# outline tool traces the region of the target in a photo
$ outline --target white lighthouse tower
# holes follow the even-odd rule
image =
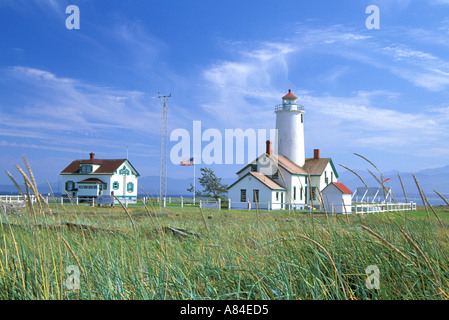
[[[282,104],[275,106],[276,120],[276,126],[278,137],[277,141],[278,145],[278,153],[281,155],[286,157],[293,162],[302,167],[305,163],[304,129],[304,107],[297,104],[297,97],[291,93],[290,88],[288,94],[282,97]]]

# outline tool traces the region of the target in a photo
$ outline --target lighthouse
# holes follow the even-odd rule
[[[248,209],[255,208],[273,210],[297,209],[311,212],[312,208],[318,208],[321,200],[320,191],[331,184],[337,182],[338,174],[331,158],[320,157],[320,149],[313,149],[313,157],[305,158],[304,127],[304,107],[297,103],[298,98],[289,89],[287,94],[282,97],[282,104],[275,106],[277,138],[274,142],[276,153],[272,152],[270,140],[266,141],[267,148],[264,152],[237,172],[237,180],[227,188],[229,197],[230,208]],[[274,170],[267,170],[267,164],[271,165]]]
[[[284,156],[297,165],[301,167],[305,164],[304,128],[304,107],[297,104],[297,97],[291,93],[290,88],[288,94],[282,97],[282,104],[275,106],[277,135],[278,135],[277,141],[278,145],[278,154]]]

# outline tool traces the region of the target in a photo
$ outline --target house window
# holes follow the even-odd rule
[[[293,189],[293,200],[296,200],[296,186],[294,186]]]
[[[333,181],[333,172],[331,172],[331,184]]]
[[[87,165],[83,165],[82,167],[81,165],[80,172],[83,173],[91,173],[92,171],[92,166]]]
[[[119,188],[119,183],[118,182],[114,182],[113,184],[113,188],[114,190],[118,190]]]
[[[279,199],[279,192],[276,192],[276,201],[280,200]]]
[[[134,186],[132,182],[129,182],[127,185],[127,190],[129,193],[133,192]]]
[[[240,192],[241,198],[240,202],[246,202],[246,189],[241,189]]]
[[[259,200],[259,191],[258,189],[254,189],[253,192],[253,202],[257,202],[258,204]]]
[[[74,189],[75,185],[73,181],[67,181],[65,187],[66,191],[72,191]]]
[[[276,171],[272,176],[273,179],[278,179],[278,171]]]
[[[316,200],[316,187],[312,187],[312,200]]]
[[[303,200],[303,187],[301,187],[300,190],[300,200]]]
[[[122,175],[129,175],[129,170],[124,168],[124,169],[119,170],[119,174]]]
[[[324,173],[325,173],[325,177],[324,181],[325,179],[325,184],[328,185],[329,181],[328,183],[328,178],[326,170]]]
[[[252,164],[251,167],[251,172],[257,172],[257,165],[256,164]]]

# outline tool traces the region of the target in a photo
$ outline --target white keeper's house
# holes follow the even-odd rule
[[[338,174],[331,158],[321,158],[319,149],[314,149],[313,157],[305,158],[304,129],[304,107],[297,104],[297,97],[289,90],[288,94],[282,97],[282,104],[275,106],[277,137],[277,154],[273,151],[271,141],[267,141],[266,152],[237,172],[237,180],[228,187],[228,194],[232,208],[244,208],[257,206],[262,209],[269,208],[275,210],[292,208],[303,209],[308,205],[316,206],[320,204],[320,192],[328,185],[338,180]]]
[[[73,198],[89,199],[96,198],[100,195],[109,195],[113,194],[122,201],[127,200],[131,203],[137,201],[137,191],[139,174],[137,171],[127,159],[96,159],[94,153],[90,153],[89,159],[80,159],[72,161],[60,174],[62,177],[62,183],[64,190]],[[63,192],[64,197],[66,192]]]

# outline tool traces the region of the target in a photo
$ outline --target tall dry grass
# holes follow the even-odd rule
[[[111,208],[94,208],[73,204],[65,206],[45,204],[39,196],[40,204],[30,202],[21,215],[1,211],[0,268],[0,299],[287,299],[448,299],[449,287],[449,250],[446,237],[442,236],[447,230],[447,212],[440,213],[440,220],[415,218],[415,213],[356,215],[305,214],[280,212],[224,210],[188,208],[166,209],[168,216],[157,215],[153,207],[141,207],[148,215],[133,216],[137,212],[122,206]],[[368,289],[366,268],[371,265],[379,266],[380,273],[380,289]],[[77,266],[80,271],[80,290],[69,290],[66,284],[71,275],[66,272],[68,266]],[[38,192],[31,174],[20,170],[29,193]],[[169,231],[168,227],[186,231],[187,237]]]

